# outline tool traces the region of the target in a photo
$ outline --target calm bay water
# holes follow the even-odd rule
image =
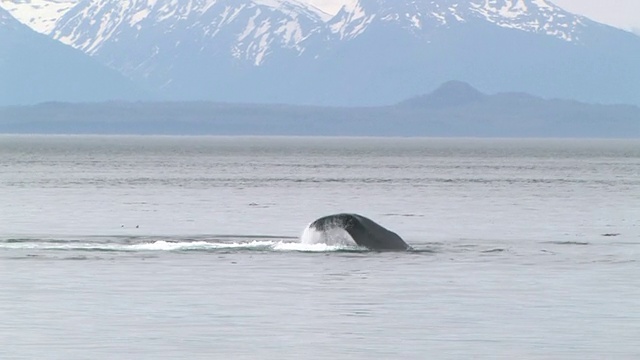
[[[326,359],[469,359],[640,359],[640,141],[291,138],[0,136],[0,359]],[[299,238],[308,223],[319,217],[336,212],[358,212],[399,233],[417,251],[404,253],[377,253],[351,246],[308,244]]]

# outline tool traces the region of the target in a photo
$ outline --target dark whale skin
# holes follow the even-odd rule
[[[349,234],[358,245],[372,250],[381,251],[406,251],[412,249],[399,235],[385,228],[373,221],[361,215],[355,214],[342,213],[327,216],[317,219],[308,226],[322,232],[335,228],[341,228],[348,232]]]

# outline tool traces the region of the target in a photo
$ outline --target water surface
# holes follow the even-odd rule
[[[162,358],[307,359],[343,358],[356,359],[467,359],[471,357],[491,359],[634,359],[640,357],[640,279],[640,141],[584,140],[364,139],[333,138],[118,137],[86,136],[0,136],[0,358],[15,359],[158,359]],[[398,253],[378,253],[347,244],[307,244],[299,238],[308,223],[321,216],[342,211],[362,213],[403,236],[417,251]]]

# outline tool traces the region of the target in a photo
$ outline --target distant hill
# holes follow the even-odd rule
[[[0,105],[19,104],[31,104],[44,101],[104,101],[114,99],[139,99],[145,96],[143,92],[129,80],[116,71],[108,68],[79,51],[34,31],[16,20],[7,12],[0,7]]]
[[[0,107],[0,133],[128,134],[225,135],[330,135],[353,136],[458,136],[481,137],[581,137],[604,138],[640,138],[640,107],[624,105],[596,105],[564,100],[548,100],[522,93],[502,93],[487,95],[462,82],[448,82],[430,94],[410,99],[393,106],[375,107],[330,107],[218,103],[208,102],[114,102],[75,104],[65,103],[46,103],[33,106],[20,106]]]
[[[403,101],[395,107],[397,112],[410,119],[427,119],[431,122],[438,122],[451,133],[478,136],[529,136],[552,137],[640,137],[640,107],[628,105],[603,105],[583,103],[571,100],[553,99],[545,99],[524,93],[499,93],[491,95],[483,94],[466,83],[456,82],[448,82],[430,94]]]

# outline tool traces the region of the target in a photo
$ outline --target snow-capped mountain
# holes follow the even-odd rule
[[[569,41],[576,40],[583,25],[582,19],[563,10],[544,0],[469,0],[465,3],[458,0],[361,0],[344,6],[338,14],[332,17],[318,9],[297,0],[188,0],[182,1],[134,0],[123,2],[107,0],[93,0],[82,4],[60,19],[52,33],[52,37],[92,55],[109,52],[111,47],[121,47],[123,42],[147,45],[136,39],[146,39],[149,34],[163,34],[162,45],[177,47],[184,41],[197,42],[201,52],[210,51],[212,46],[236,58],[258,66],[268,61],[269,56],[281,50],[292,51],[298,55],[305,51],[311,37],[331,42],[338,40],[351,40],[364,33],[372,24],[381,23],[403,27],[415,36],[430,32],[434,27],[445,26],[480,19],[501,27],[549,35]],[[137,68],[144,59],[132,59],[126,64],[110,63],[117,69]],[[163,48],[157,46],[147,50],[146,55],[153,56]],[[166,38],[176,40],[170,44]]]
[[[144,95],[126,78],[114,70],[108,68],[79,51],[34,31],[14,18],[4,9],[0,8],[0,105],[30,104],[47,101],[104,101],[112,99],[140,98]]]
[[[446,26],[476,20],[483,20],[501,27],[548,35],[568,41],[576,40],[578,34],[583,26],[583,18],[567,12],[545,0],[472,0],[468,1],[450,0],[385,0],[371,1],[362,0],[346,4],[331,22],[330,27],[334,33],[338,33],[341,39],[351,39],[365,32],[372,23],[380,22],[403,27],[418,36],[421,32],[429,32],[435,27]]]
[[[81,51],[170,99],[206,99],[227,101],[304,103],[344,105],[392,103],[431,90],[441,83],[453,79],[467,81],[487,91],[525,91],[542,96],[572,98],[588,101],[640,103],[640,72],[634,61],[640,51],[640,38],[567,12],[547,0],[344,0],[344,6],[333,15],[311,6],[309,0],[83,0],[68,10],[55,23],[50,36]],[[71,3],[75,0],[21,0],[25,2]]]
[[[1,1],[0,6],[9,12],[14,17],[37,32],[45,34],[49,34],[55,26],[57,21],[68,11],[81,0],[13,0],[9,1]]]
[[[153,45],[166,45],[179,48],[181,43],[188,42],[199,47],[198,52],[219,51],[210,47],[218,41],[231,37],[233,41],[226,50],[235,58],[246,60],[256,65],[261,65],[272,48],[282,48],[299,54],[305,49],[300,44],[310,36],[319,31],[326,15],[319,10],[310,8],[294,1],[274,0],[188,0],[179,2],[175,1],[137,0],[122,2],[114,2],[110,0],[94,0],[85,6],[80,6],[61,19],[52,34],[54,38],[80,49],[91,55],[99,54],[115,43],[147,41],[149,35],[162,35],[162,39],[156,38]]]

